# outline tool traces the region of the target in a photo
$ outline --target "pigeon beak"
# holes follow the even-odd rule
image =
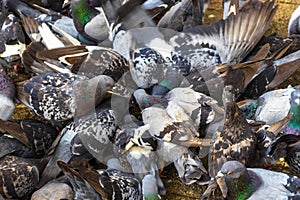
[[[107,93],[111,95],[115,95],[113,96],[118,97],[127,98],[127,96],[116,93],[114,91],[110,90],[108,90]]]
[[[224,174],[223,174],[220,172],[218,172],[217,176],[215,178],[218,185],[221,190],[223,197],[225,198],[227,197],[228,189],[225,181],[225,177]]]

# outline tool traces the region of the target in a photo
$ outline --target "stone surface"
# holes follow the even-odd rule
[[[33,193],[31,200],[42,200],[40,199],[47,200],[54,200],[61,199],[70,200],[74,199],[74,194],[71,188],[68,184],[55,182],[50,182],[42,187],[42,188]]]

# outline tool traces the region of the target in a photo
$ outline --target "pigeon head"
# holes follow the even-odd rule
[[[96,91],[96,100],[100,102],[95,102],[98,103],[100,103],[101,99],[102,100],[104,95],[105,95],[107,91],[111,90],[114,84],[114,80],[110,77],[105,75],[101,75],[96,77],[95,76],[97,84]]]
[[[246,168],[243,164],[237,161],[228,161],[223,164],[223,165],[221,169],[218,173],[216,177],[216,180],[222,192],[222,194],[224,198],[233,199],[245,199],[249,197],[254,192],[255,188],[251,181],[250,177]]]
[[[107,92],[107,91],[111,89],[114,83],[113,79],[111,77],[104,75],[99,75],[89,80],[83,81],[75,81],[73,84],[75,99],[77,100],[76,104],[77,108],[77,116],[81,116],[81,115],[86,113],[86,110],[90,110],[91,104],[93,108],[99,104],[104,98]],[[83,111],[82,113],[80,112]]]

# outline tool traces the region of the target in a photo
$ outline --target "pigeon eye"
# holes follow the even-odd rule
[[[226,174],[231,175],[235,173],[232,171],[230,171]]]

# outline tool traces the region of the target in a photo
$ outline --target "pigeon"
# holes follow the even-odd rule
[[[220,126],[215,136],[214,141],[211,147],[208,158],[209,172],[210,177],[214,178],[225,162],[228,161],[235,160],[240,162],[249,167],[260,167],[264,165],[270,165],[273,163],[273,159],[269,159],[266,153],[267,148],[280,129],[285,124],[286,124],[290,116],[274,125],[270,130],[270,136],[268,131],[258,131],[254,124],[249,124],[244,115],[235,102],[236,90],[231,86],[225,86],[223,96],[223,103],[225,107],[225,112],[226,112],[223,126]],[[216,187],[215,179],[212,179],[208,188],[203,195],[205,197],[209,197]],[[276,133],[272,133],[273,130]],[[261,127],[260,123],[259,127]]]
[[[299,198],[299,194],[296,188],[299,188],[299,178],[288,175],[280,172],[276,172],[264,169],[258,168],[247,168],[241,163],[234,160],[225,162],[220,170],[216,175],[216,179],[219,186],[222,192],[223,198],[234,199],[295,199]]]
[[[270,23],[278,7],[274,5],[274,1],[261,2],[257,0],[251,0],[245,5],[243,10],[236,15],[232,16],[225,20],[223,20],[208,26],[199,26],[188,29],[170,38],[169,42],[174,48],[172,59],[173,63],[179,63],[183,61],[188,62],[187,68],[194,68],[199,71],[206,70],[210,70],[217,65],[223,63],[231,64],[238,63],[243,60],[259,41]],[[247,36],[241,40],[239,39],[243,36]],[[242,44],[238,41],[244,41]],[[255,38],[251,36],[255,34]],[[242,25],[247,23],[247,26]]]
[[[105,109],[103,110],[96,110],[96,113],[92,113],[88,115],[79,118],[69,124],[62,130],[60,135],[62,136],[57,146],[54,150],[54,152],[49,151],[49,154],[53,153],[53,154],[46,167],[42,175],[42,179],[39,183],[46,183],[49,179],[54,178],[59,174],[60,170],[56,163],[58,159],[65,162],[69,162],[72,156],[72,141],[76,135],[78,135],[85,149],[96,158],[99,162],[106,163],[113,155],[113,150],[112,143],[117,125],[115,114],[114,110]]]
[[[181,1],[177,2],[163,15],[159,21],[158,20],[157,26],[161,28],[172,29],[178,31],[182,31],[184,28],[184,22],[185,22],[183,17],[186,15],[187,15],[187,11],[190,5],[190,1],[184,0],[186,1]]]
[[[72,121],[71,123],[65,126],[61,131],[59,135],[56,140],[55,140],[47,153],[47,155],[51,155],[49,161],[45,167],[40,177],[40,181],[38,187],[39,188],[40,188],[48,182],[53,179],[56,178],[61,171],[59,167],[56,162],[58,161],[56,160],[61,160],[65,162],[69,162],[72,156],[71,149],[70,151],[71,146],[71,142],[77,133],[76,132],[76,127],[75,125]]]
[[[117,52],[112,49],[98,46],[77,45],[75,46],[68,46],[60,48],[48,49],[41,49],[36,52],[36,57],[43,60],[58,60],[61,62],[70,66],[70,71],[77,74],[92,78],[98,75],[105,75],[109,76],[116,82],[123,76],[125,72],[129,71],[129,64],[127,60],[121,55]]]
[[[114,83],[114,81],[109,77],[105,75],[100,75],[90,79],[84,76],[66,73],[52,73],[47,73],[32,77],[29,81],[25,81],[22,87],[19,87],[18,98],[38,115],[48,120],[59,121],[67,120],[72,118],[81,116],[89,112],[95,108],[93,105],[98,105],[104,97],[107,91],[111,89]]]
[[[276,87],[293,74],[298,68],[300,61],[299,57],[300,53],[299,50],[282,57],[280,56],[288,49],[283,49],[281,53],[273,59],[271,55],[271,60],[268,59],[262,63],[262,65],[258,71],[258,72],[253,78],[249,84],[242,90],[239,95],[238,100],[242,100],[246,98],[250,98],[255,99],[264,93]],[[293,44],[291,43],[286,48]]]
[[[4,198],[15,199],[22,199],[30,195],[33,191],[37,185],[39,181],[39,174],[41,169],[38,166],[31,163],[25,159],[14,156],[6,156],[1,158],[0,171],[1,178],[0,185],[0,193]]]
[[[225,106],[225,118],[224,125],[219,127],[218,131],[216,133],[215,138],[210,150],[209,155],[208,164],[209,162],[209,173],[211,177],[214,177],[221,168],[224,163],[229,160],[237,160],[243,163],[247,166],[255,164],[255,159],[257,144],[257,138],[254,131],[251,126],[246,120],[241,111],[238,107],[235,102],[235,89],[231,86],[225,86],[223,94],[223,103]]]
[[[44,13],[30,6],[24,2],[22,1],[16,0],[14,1],[7,1],[7,6],[11,12],[12,11],[15,15],[20,15],[20,13],[22,13],[26,15],[31,17],[40,22],[52,22],[60,18],[61,18],[61,14],[52,10],[50,10],[43,8],[42,10],[47,12],[45,13]]]
[[[156,153],[157,143],[156,139],[152,137],[148,131],[149,127],[149,124],[141,126],[137,125],[141,122],[135,122],[130,120],[129,123],[122,123],[122,129],[115,135],[114,149],[115,155],[120,161],[125,168],[129,171],[133,173],[138,177],[140,181],[147,175],[150,174],[154,176],[155,180],[152,184],[156,184],[160,195],[165,195],[166,191],[162,181],[159,176],[158,170],[158,166],[157,161],[158,161],[158,157]],[[128,115],[124,117],[129,117]]]
[[[133,79],[139,88],[148,88],[153,85],[157,83],[162,79],[162,75],[164,75],[165,65],[164,67],[165,61],[162,55],[158,52],[148,47],[144,47],[146,48],[140,48],[133,51],[131,60],[133,64],[130,67],[130,71]]]
[[[11,154],[22,157],[40,158],[44,156],[47,152],[58,135],[58,130],[49,124],[44,123],[40,121],[32,119],[26,119],[19,121],[6,121],[0,120],[0,131],[5,134],[0,137],[1,143],[1,149],[0,158],[8,154]]]
[[[156,180],[155,176],[151,174],[147,174],[149,175],[145,175],[142,181],[142,189],[143,199],[148,200],[157,200],[161,199],[160,195],[159,195],[157,186],[154,184],[153,184]]]
[[[0,97],[1,101],[0,106],[0,119],[4,120],[8,120],[11,116],[15,108],[14,104],[14,100],[16,92],[15,86],[10,77],[2,72],[1,71],[0,78]]]
[[[263,121],[267,124],[270,125],[283,118],[288,115],[288,114],[290,110],[290,101],[291,93],[295,90],[291,85],[286,88],[274,90],[269,91],[260,96],[258,99],[248,99],[246,103],[240,107],[240,108],[247,119],[249,119],[259,121]],[[286,105],[283,107],[281,107],[277,105]]]
[[[89,44],[95,44],[100,43],[108,38],[109,34],[109,28],[104,15],[103,10],[101,11],[98,10],[86,0],[72,0],[71,3],[71,10],[74,23],[75,26],[79,34],[79,40],[84,41],[85,41]]]
[[[186,87],[179,87],[173,89],[166,94],[165,98],[169,101],[174,101],[190,116],[194,123],[194,125],[198,130],[199,134],[203,137],[212,138],[212,136],[215,132],[215,129],[219,127],[220,124],[224,117],[224,110],[218,106],[218,102],[212,97],[206,95],[202,93],[194,91],[192,88]]]
[[[282,157],[284,157],[286,162],[287,162],[292,171],[297,172],[295,173],[300,173],[300,167],[299,163],[300,157],[299,158],[300,145],[299,141],[300,141],[300,135],[286,134],[278,137],[272,141],[270,145],[269,145],[266,153],[267,155],[268,156],[277,160]]]
[[[211,138],[213,133],[215,133],[215,129],[219,126],[223,118],[224,113],[223,109],[218,106],[218,102],[214,99],[204,94],[197,92],[192,89],[188,87],[177,87],[168,92],[165,96],[153,95],[148,95],[145,90],[141,89],[136,90],[133,94],[141,110],[153,106],[161,107],[166,108],[169,101],[173,101],[177,103],[193,121],[195,126],[202,137]]]
[[[292,14],[292,15],[289,21],[288,28],[288,34],[291,35],[296,34],[300,34],[300,14],[299,16],[300,10],[300,6],[298,6]]]
[[[141,185],[138,179],[133,176],[133,174],[123,172],[113,169],[103,169],[95,171],[89,168],[82,166],[75,166],[73,167],[69,164],[65,163],[61,161],[58,161],[58,165],[61,167],[63,172],[69,175],[72,184],[76,191],[76,196],[78,190],[79,190],[78,195],[82,195],[79,192],[84,193],[91,196],[85,196],[85,198],[88,197],[88,199],[140,199],[142,196],[142,192]]]
[[[209,183],[210,178],[207,171],[202,162],[199,156],[199,154],[197,154],[197,149],[193,148],[190,148],[189,150],[176,160],[174,161],[174,165],[176,169],[180,179],[183,183],[188,185],[191,184],[196,183],[200,185],[205,185]]]
[[[19,22],[19,20],[14,14],[10,13],[6,17],[1,25],[0,32],[1,39],[0,40],[0,57],[10,62],[16,60],[20,57],[20,53],[25,47],[25,36],[23,32],[22,28]]]
[[[150,107],[143,110],[142,113],[143,122],[150,125],[149,131],[152,136],[158,139],[158,145],[156,153],[158,154],[160,160],[164,162],[159,163],[159,168],[163,168],[160,165],[164,166],[173,162],[179,158],[184,152],[186,152],[188,147],[176,144],[175,142],[179,143],[181,142],[185,142],[189,143],[190,139],[188,134],[191,134],[191,130],[185,130],[184,126],[180,126],[180,121],[177,126],[175,121],[174,123],[170,117],[164,109],[155,107]]]
[[[146,108],[150,107],[156,104],[161,105],[163,106],[166,102],[167,100],[163,97],[165,96],[155,95],[151,95],[147,94],[145,90],[143,89],[138,89],[134,91],[133,95],[141,111],[142,110]]]
[[[1,28],[1,32],[7,43],[13,41],[18,41],[22,43],[25,43],[25,36],[23,32],[22,28],[16,16],[12,14],[9,14],[3,23]]]
[[[192,120],[176,102],[172,101],[173,102],[169,102],[167,108],[165,109],[157,107],[151,107],[147,108],[142,111],[143,122],[150,125],[149,131],[152,136],[161,140],[181,145],[190,146],[196,146],[201,145],[203,141],[198,138],[199,134],[193,124]]]
[[[66,176],[70,183],[71,184],[75,199],[86,199],[99,200],[105,198],[107,198],[107,196],[105,196],[101,197],[93,188],[82,176],[80,173],[79,173],[68,164],[60,160],[58,160],[57,163],[58,165]],[[89,169],[87,168],[85,173],[87,173],[87,172]],[[95,174],[92,175],[95,177]]]
[[[181,157],[184,153],[188,152],[189,148],[194,147],[200,148],[200,152],[206,147],[210,146],[211,139],[199,138],[199,134],[194,126],[193,122],[189,116],[185,112],[177,103],[173,101],[168,104],[167,108],[151,107],[144,109],[142,113],[143,122],[150,125],[149,133],[154,137],[157,138],[158,144],[156,152],[158,156],[159,160],[158,165],[160,169],[172,163]]]
[[[109,158],[113,157],[113,142],[115,135],[118,123],[115,110],[110,109],[97,109],[95,114],[90,114],[92,115],[85,116],[81,119],[75,120],[75,130],[82,142],[85,148],[92,154],[94,158],[103,163],[106,163]]]
[[[250,167],[258,167],[266,165],[270,162],[266,157],[265,153],[268,146],[288,122],[292,115],[289,115],[268,127],[263,127],[264,123],[258,123],[258,125],[248,122],[242,112],[238,107],[235,101],[236,90],[231,87],[233,86],[227,86],[224,88],[223,99],[223,103],[225,106],[225,116],[224,123],[217,131],[209,153],[209,157],[208,161],[209,165],[209,173],[211,177],[215,176],[225,162],[229,160],[236,160]]]

